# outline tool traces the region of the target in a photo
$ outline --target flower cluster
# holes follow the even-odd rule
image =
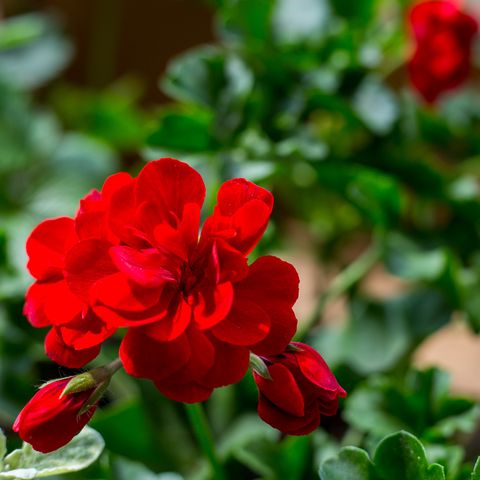
[[[412,9],[410,15],[410,23],[416,45],[414,53],[408,65],[411,82],[427,103],[434,103],[440,95],[461,85],[469,76],[471,69],[473,42],[478,29],[478,23],[476,19],[461,10],[453,0],[432,0],[417,4]]]
[[[318,426],[320,413],[330,414],[337,408],[332,394],[341,396],[344,390],[318,390],[308,384],[287,360],[295,354],[285,353],[296,330],[297,320],[292,309],[298,295],[298,276],[293,266],[273,256],[264,256],[249,264],[248,255],[264,234],[273,206],[273,197],[270,192],[244,179],[229,180],[220,187],[214,212],[205,221],[199,235],[201,209],[205,195],[205,186],[199,174],[188,165],[177,160],[166,158],[148,163],[136,178],[124,173],[108,177],[101,191],[93,191],[82,200],[75,218],[64,217],[45,221],[36,227],[27,241],[28,267],[36,281],[27,292],[24,312],[34,327],[51,327],[45,339],[46,354],[55,362],[70,368],[82,367],[97,356],[103,342],[121,328],[127,329],[120,346],[120,357],[127,374],[152,380],[160,392],[172,400],[189,403],[205,401],[215,388],[237,382],[246,374],[252,354],[268,363],[273,378],[266,380],[256,379],[260,389],[260,415],[274,427],[298,435]],[[62,395],[56,383],[41,389],[19,416],[15,427],[23,438],[46,450],[56,448],[75,430],[79,431],[87,420],[86,414],[78,415],[85,401],[85,392]],[[292,429],[292,422],[267,413],[266,400],[275,403],[272,392],[282,390],[284,377],[289,377],[288,390],[295,380],[304,397],[302,410],[298,398],[295,408],[286,411],[309,420]],[[58,442],[38,441],[43,408],[36,409],[46,398],[45,409],[54,404],[71,421]],[[316,372],[312,368],[310,379],[320,373],[319,386],[324,380],[324,370]],[[305,350],[298,365],[304,365],[311,350]]]

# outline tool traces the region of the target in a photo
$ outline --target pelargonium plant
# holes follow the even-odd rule
[[[292,309],[298,295],[298,274],[292,265],[274,256],[262,256],[249,265],[248,256],[264,234],[273,206],[273,197],[270,192],[244,179],[230,179],[220,187],[214,212],[205,221],[199,235],[200,214],[205,195],[205,187],[201,177],[193,168],[175,159],[165,158],[147,164],[136,178],[122,172],[108,178],[100,192],[95,190],[82,199],[75,218],[63,217],[44,221],[34,229],[27,241],[28,269],[36,280],[27,292],[24,312],[32,326],[49,328],[45,341],[45,351],[52,360],[65,367],[81,368],[97,356],[105,340],[126,328],[117,360],[79,375],[46,383],[19,414],[13,428],[22,438],[40,452],[49,452],[66,444],[90,419],[111,377],[122,365],[129,375],[151,380],[162,394],[175,401],[193,403],[206,401],[214,389],[239,382],[251,365],[259,391],[259,415],[265,421],[286,434],[303,435],[317,429],[322,415],[336,414],[339,398],[346,395],[320,355],[308,345],[292,342],[298,322]]]

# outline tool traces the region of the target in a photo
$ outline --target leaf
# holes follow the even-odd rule
[[[0,478],[11,479],[31,479],[66,473],[75,472],[86,468],[98,459],[104,448],[104,443],[103,439],[99,433],[89,427],[85,427],[69,444],[51,453],[45,454],[35,451],[29,444],[24,443],[22,448],[14,451],[5,458],[5,471],[0,473]]]
[[[0,51],[0,76],[17,88],[31,89],[41,86],[53,78],[66,66],[70,59],[73,51],[69,42],[61,36],[58,28],[49,16],[37,14],[30,14],[22,16],[15,17],[6,21],[14,24],[10,26],[10,38],[3,38],[3,47]]]
[[[474,469],[471,476],[471,480],[480,480],[480,457],[478,457],[475,464]]]
[[[272,16],[273,30],[275,38],[279,43],[286,44],[293,44],[301,42],[306,42],[310,43],[318,41],[325,35],[330,17],[330,9],[327,0],[297,0],[293,2],[290,0],[277,0]]]
[[[116,473],[115,479],[120,480],[183,480],[183,477],[179,474],[168,472],[156,474],[140,463],[131,461],[124,458],[119,458],[114,461],[113,468]]]
[[[375,473],[374,467],[366,451],[356,447],[343,447],[337,457],[331,458],[324,462],[320,469],[320,476],[321,480],[376,480],[379,478]]]
[[[377,447],[374,456],[375,469],[381,479],[388,480],[445,480],[443,467],[438,464],[429,465],[427,460],[425,449],[418,439],[413,435],[404,431],[402,431],[388,436],[383,439]]]
[[[3,460],[5,456],[7,451],[6,448],[6,438],[2,430],[0,428],[0,473],[3,469]]]
[[[170,108],[163,111],[159,119],[159,124],[155,131],[151,134],[147,140],[148,146],[161,147],[178,151],[199,152],[204,152],[212,149],[214,145],[211,135],[212,119],[211,113],[206,110],[199,109],[191,110],[190,111]]]
[[[375,133],[379,135],[385,135],[392,129],[400,113],[398,102],[392,91],[385,86],[376,76],[368,76],[360,85],[353,99],[353,106],[355,111],[367,126]]]
[[[444,469],[441,465],[436,463],[429,465],[424,447],[414,435],[404,431],[400,431],[383,438],[377,447],[372,461],[365,450],[354,447],[343,447],[337,456],[326,461],[320,468],[320,480],[445,480]]]

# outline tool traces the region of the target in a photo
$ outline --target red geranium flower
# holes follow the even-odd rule
[[[13,430],[26,442],[30,443],[35,450],[45,453],[58,449],[68,443],[74,436],[80,432],[93,415],[96,409],[95,405],[90,407],[85,413],[79,415],[80,411],[93,392],[94,388],[78,393],[61,395],[71,378],[64,378],[46,384],[36,393],[19,414],[13,426]]]
[[[420,3],[413,7],[410,14],[410,22],[416,45],[415,51],[408,65],[411,82],[416,89],[428,103],[434,103],[443,92],[459,87],[470,75],[473,40],[478,29],[478,22],[471,16],[464,12],[451,0],[433,0]]]
[[[300,343],[293,343],[295,350],[288,350],[280,355],[264,357],[271,379],[267,379],[254,372],[254,378],[259,390],[258,414],[267,423],[286,434],[295,435],[304,435],[310,433],[318,427],[322,415],[331,416],[337,412],[339,397],[346,397],[346,392],[338,383],[335,377],[319,353],[307,345]]]
[[[200,211],[205,195],[205,187],[199,174],[186,164],[172,159],[163,159],[147,164],[136,179],[123,173],[109,178],[100,192],[94,192],[85,198],[75,219],[60,219],[44,222],[32,234],[27,245],[30,257],[29,268],[38,281],[27,293],[26,313],[34,326],[54,325],[46,341],[48,356],[67,366],[78,366],[97,354],[102,341],[120,327],[129,327],[121,346],[120,354],[126,371],[132,375],[151,379],[166,396],[179,401],[194,402],[206,399],[215,387],[237,382],[247,371],[250,351],[267,355],[281,352],[292,338],[297,324],[292,307],[298,295],[298,276],[291,265],[274,257],[262,257],[249,266],[246,257],[262,236],[272,210],[273,198],[270,192],[244,179],[229,180],[221,186],[215,211],[205,222],[199,238]],[[60,293],[64,300],[56,307],[54,300]]]

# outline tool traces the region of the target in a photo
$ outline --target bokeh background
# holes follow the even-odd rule
[[[16,415],[42,381],[72,373],[49,362],[43,351],[44,332],[31,327],[22,314],[23,296],[31,280],[26,270],[25,239],[36,224],[44,218],[75,213],[79,199],[116,170],[139,171],[146,161],[168,155],[187,161],[203,174],[209,192],[204,213],[211,210],[219,184],[230,177],[244,176],[272,190],[276,201],[272,222],[255,255],[271,252],[291,261],[301,274],[301,294],[296,309],[300,324],[298,337],[318,348],[350,394],[337,417],[325,418],[320,429],[310,436],[284,439],[256,417],[256,390],[250,376],[238,385],[217,390],[205,407],[230,478],[300,479],[319,478],[320,465],[343,445],[356,445],[371,451],[382,436],[402,428],[416,435],[426,446],[429,459],[445,465],[448,480],[470,479],[471,464],[480,453],[478,366],[480,362],[480,197],[480,42],[478,37],[462,50],[469,54],[469,76],[428,104],[412,83],[409,67],[416,46],[408,16],[413,2],[404,0],[122,0],[3,0],[0,4],[0,427],[7,433],[10,449],[21,443],[10,430]],[[170,479],[178,476],[154,476],[159,472],[174,472],[187,478],[208,478],[208,468],[196,445],[182,406],[166,400],[148,383],[119,373],[92,424],[105,438],[107,450],[91,469],[69,477],[83,479]],[[120,339],[111,339],[96,364],[115,359]],[[480,21],[480,8],[474,0],[459,6]]]

